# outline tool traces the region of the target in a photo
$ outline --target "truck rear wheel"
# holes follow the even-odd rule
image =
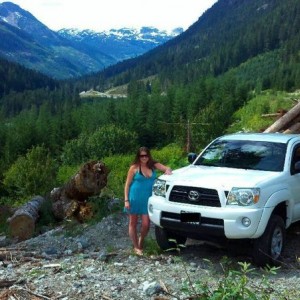
[[[282,254],[284,249],[286,233],[285,229],[285,225],[283,220],[280,216],[276,215],[272,215],[267,226],[263,235],[259,238],[254,241],[253,250],[253,260],[256,265],[260,266],[264,266],[268,264],[271,265],[280,265],[281,259]]]
[[[158,226],[155,226],[155,232],[156,240],[159,246],[162,250],[166,250],[179,247],[177,246],[180,245],[184,245],[188,237],[182,236],[176,233],[165,229]],[[171,241],[169,240],[174,240],[177,242]]]

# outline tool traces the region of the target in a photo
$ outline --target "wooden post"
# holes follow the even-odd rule
[[[190,152],[191,144],[191,132],[190,123],[188,119],[187,124],[187,135],[186,148],[186,152],[188,153]]]

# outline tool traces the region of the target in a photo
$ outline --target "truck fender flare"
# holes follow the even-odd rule
[[[288,190],[287,189],[283,189],[283,190],[278,191],[271,195],[271,197],[267,200],[266,205],[263,210],[263,212],[256,232],[254,236],[256,238],[260,237],[264,232],[271,216],[276,206],[282,203],[285,203],[286,207],[286,213],[287,219],[283,220],[285,224],[286,229],[291,221],[290,215],[291,217],[291,209],[292,205],[290,205],[290,201],[292,201],[288,199],[292,199],[290,194]]]

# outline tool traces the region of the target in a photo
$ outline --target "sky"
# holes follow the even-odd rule
[[[0,0],[0,3],[9,1],[18,5],[23,9],[28,11],[35,17],[49,28],[55,31],[64,28],[92,29],[98,32],[111,29],[117,29],[125,27],[130,28],[139,28],[143,26],[152,26],[161,30],[165,30],[169,31],[178,27],[183,27],[185,31],[191,25],[198,20],[201,15],[214,4],[218,0],[152,0],[148,1],[144,0],[6,0],[4,1]]]

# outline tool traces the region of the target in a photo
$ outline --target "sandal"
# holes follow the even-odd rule
[[[142,256],[143,255],[143,251],[141,249],[135,248],[134,249],[134,253],[139,256]]]

